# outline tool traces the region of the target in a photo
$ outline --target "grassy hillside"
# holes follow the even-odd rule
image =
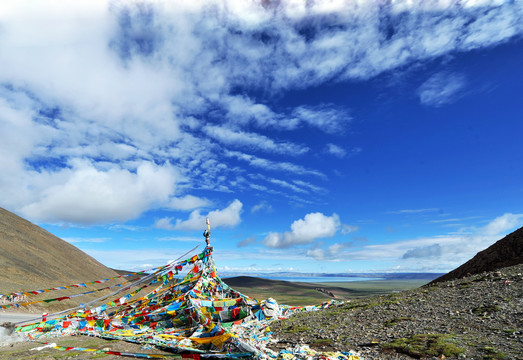
[[[0,271],[0,294],[43,289],[72,284],[103,279],[118,276],[116,272],[106,267],[74,246],[62,240],[36,225],[4,209],[0,208],[0,264],[2,271]],[[80,292],[76,289],[63,292],[53,292],[39,295],[38,298],[49,298],[65,296]],[[82,292],[106,286],[102,286],[83,288]],[[72,305],[65,303],[59,307]],[[48,303],[47,307],[53,305]],[[81,301],[89,301],[85,299]]]
[[[372,281],[344,282],[311,283],[299,282],[292,282],[276,280],[271,280],[253,277],[243,276],[238,277],[223,279],[228,285],[244,294],[260,300],[270,297],[274,298],[280,303],[296,306],[301,305],[311,305],[320,303],[335,298],[341,300],[376,295],[388,294],[396,291],[412,289],[416,288],[425,284],[428,280],[394,280]],[[329,293],[335,296],[330,296]]]

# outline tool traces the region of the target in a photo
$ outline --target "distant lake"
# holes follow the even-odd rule
[[[320,276],[316,277],[289,277],[267,276],[258,276],[258,277],[271,280],[280,280],[294,282],[307,282],[312,283],[335,282],[349,282],[360,281],[381,280],[385,280],[384,278],[360,277],[324,277]]]

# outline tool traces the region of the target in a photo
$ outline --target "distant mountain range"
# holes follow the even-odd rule
[[[425,280],[429,281],[441,277],[445,273],[310,273],[288,272],[255,273],[238,273],[220,272],[221,276],[224,277],[248,276],[272,279],[280,279],[295,278],[298,280],[305,278],[309,279],[310,278],[331,278],[339,281],[345,278],[347,278],[349,282],[356,278],[361,279],[374,279],[378,278],[384,280],[404,280],[406,279]]]
[[[57,237],[36,225],[0,207],[0,267],[0,293],[24,290],[32,290],[118,276],[117,270],[110,269],[72,245]],[[435,273],[305,273],[290,272],[254,273],[245,274],[220,272],[221,277],[229,277],[245,275],[271,279],[292,278],[298,280],[320,278],[331,278],[336,280],[361,278],[362,279],[378,278],[386,280],[404,280],[408,279],[434,281],[444,281],[484,271],[489,271],[508,266],[519,264],[523,262],[523,228],[519,228],[487,249],[479,253],[471,260],[447,274]]]

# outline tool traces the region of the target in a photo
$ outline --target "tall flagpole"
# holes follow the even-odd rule
[[[211,233],[210,228],[210,223],[209,218],[206,218],[206,222],[207,228],[208,229],[204,230],[203,236],[205,237],[206,245],[208,247],[210,247],[210,237]]]

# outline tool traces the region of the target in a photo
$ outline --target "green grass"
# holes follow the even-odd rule
[[[98,359],[105,358],[110,355],[108,355],[104,353],[100,353],[102,354],[97,354],[92,356],[91,359]]]
[[[368,303],[364,302],[359,302],[356,300],[342,306],[338,309],[329,312],[328,314],[329,316],[338,315],[338,313],[343,313],[341,312],[348,311],[358,309],[364,309],[372,306]]]
[[[341,306],[329,309],[325,311],[325,316],[334,317],[338,317],[349,311],[360,309],[366,309],[378,306],[385,305],[389,305],[396,304],[400,301],[395,293],[383,296],[377,296],[369,298],[359,299],[361,298],[351,300],[350,302],[347,302]]]
[[[383,346],[383,350],[393,350],[416,358],[420,358],[430,356],[438,356],[443,355],[446,357],[455,357],[465,352],[465,350],[457,346],[454,339],[451,335],[435,334],[420,334],[407,338],[402,338],[394,340],[394,341]]]
[[[297,333],[306,332],[310,330],[310,328],[306,326],[298,325],[291,324],[290,326],[286,327],[282,330],[285,333]]]
[[[100,345],[104,345],[106,341],[100,338],[92,337],[83,337],[82,340],[82,347],[90,348],[94,348]],[[78,342],[78,338],[77,337],[73,339],[60,340],[60,346],[68,347],[72,347],[77,346]]]
[[[307,289],[295,288],[292,286],[280,286],[278,285],[270,289],[244,287],[236,286],[234,289],[244,294],[259,300],[263,300],[272,297],[279,303],[294,306],[301,306],[318,304],[329,300],[330,298],[324,294],[312,289]]]
[[[421,287],[426,284],[429,280],[418,280],[415,279],[411,280],[373,280],[365,281],[343,282],[337,282],[319,283],[316,285],[326,288],[339,288],[348,291],[349,298],[358,298],[372,296],[389,294],[398,291],[409,290]],[[336,293],[335,290],[332,292]]]
[[[332,340],[330,339],[316,339],[312,341],[311,346],[313,347],[317,347],[328,346],[332,344]]]
[[[483,359],[488,360],[503,360],[507,358],[507,355],[503,353],[498,351],[494,348],[490,346],[485,346],[481,349],[484,354]]]
[[[314,289],[316,287],[320,287],[332,292],[340,300],[360,298],[364,298],[377,295],[385,295],[405,290],[415,289],[427,283],[427,280],[378,280],[347,282],[300,283],[273,281],[268,280],[265,286],[261,286],[251,285],[247,286],[235,285],[234,289],[259,300],[263,300],[271,297],[275,299],[280,303],[295,306],[312,305],[321,303],[333,299],[325,294]]]

